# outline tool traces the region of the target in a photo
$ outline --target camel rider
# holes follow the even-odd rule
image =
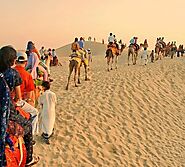
[[[80,48],[78,41],[78,38],[75,38],[75,40],[71,45],[71,49],[73,53],[75,52],[76,53]]]
[[[114,35],[113,34],[114,40],[114,42],[117,42],[116,36]]]
[[[80,48],[78,41],[78,37],[77,39],[76,37],[74,41],[71,45],[72,54],[70,56],[71,58],[80,56],[80,53],[78,52]]]
[[[110,36],[108,38],[108,44],[111,45],[114,43],[114,37],[112,33],[110,33]]]
[[[136,52],[139,48],[139,44],[138,46],[137,41],[138,37],[134,37],[134,44],[133,45],[135,46]]]
[[[83,37],[80,37],[80,40],[78,42],[80,48],[79,51],[80,55],[81,53],[82,60],[84,60],[85,56],[84,58],[86,51],[85,53],[84,45],[84,41]]]
[[[80,39],[78,42],[80,49],[84,49],[84,40],[81,36]]]
[[[133,37],[132,39],[131,37],[130,44],[130,45],[134,45],[135,41],[135,37]]]

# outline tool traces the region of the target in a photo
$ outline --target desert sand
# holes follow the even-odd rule
[[[84,81],[84,70],[82,67],[81,82],[78,88],[74,87],[73,77],[72,76],[68,92],[65,88],[67,82],[69,61],[70,45],[58,49],[57,53],[63,66],[51,67],[51,73],[54,80],[52,87],[58,98],[58,102],[56,110],[55,134],[51,139],[51,144],[48,145],[43,142],[40,136],[35,136],[37,142],[34,148],[34,152],[40,156],[40,161],[37,166],[40,167],[119,167],[181,167],[185,166],[185,58],[165,58],[154,63],[150,63],[146,66],[141,66],[139,61],[137,65],[127,66],[127,48],[119,58],[118,69],[108,72],[106,69],[105,50],[106,46],[100,43],[90,42],[86,42],[86,48],[91,48],[93,55],[93,60],[88,73],[90,81]]]

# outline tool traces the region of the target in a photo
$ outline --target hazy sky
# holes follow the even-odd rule
[[[138,36],[139,43],[147,38],[151,49],[155,41],[157,36],[164,36],[166,42],[176,40],[178,44],[183,43],[185,44],[185,0],[78,0],[4,0],[0,0],[0,42],[0,46],[10,44],[19,49],[25,49],[27,41],[30,40],[34,41],[38,49],[42,45],[47,47],[58,48],[73,41],[74,37],[78,37],[82,36],[88,38],[88,36],[96,37],[97,41],[101,41],[103,37],[107,42],[107,38],[110,32],[112,32],[116,35],[117,39],[121,39],[128,44],[129,40],[132,36]]]

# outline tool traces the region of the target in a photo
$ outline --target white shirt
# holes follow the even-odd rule
[[[108,38],[108,42],[114,42],[114,40],[115,40],[113,36],[109,36]]]
[[[147,50],[144,50],[142,54],[142,59],[147,59]]]

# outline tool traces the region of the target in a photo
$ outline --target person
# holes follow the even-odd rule
[[[147,65],[148,59],[147,48],[144,48],[144,50],[141,57],[142,61],[142,64]]]
[[[87,50],[88,58],[88,62],[92,62],[92,53],[90,48],[88,49]],[[89,65],[89,64],[88,63],[88,65]]]
[[[154,58],[155,58],[154,54],[154,50],[153,49],[150,55],[151,61],[153,64],[154,62]]]
[[[33,79],[30,73],[25,70],[26,65],[27,63],[27,59],[28,61],[26,53],[19,51],[21,52],[17,52],[17,57],[15,69],[18,71],[23,81],[23,82],[20,87],[21,89],[21,94],[23,99],[28,101],[28,103],[34,102],[34,98],[33,100],[35,87],[34,84]]]
[[[30,40],[27,44],[26,53],[28,56],[29,59],[29,54],[31,49],[32,51],[32,52],[36,53],[39,59],[41,59],[41,57],[38,51],[35,46],[35,44],[31,41]]]
[[[171,44],[171,58],[172,60],[177,50],[176,43],[176,41],[173,41]]]
[[[54,57],[52,58],[57,57],[56,50],[54,49],[52,49],[52,57]]]
[[[135,42],[135,37],[134,37],[130,39],[130,45],[133,45]]]
[[[88,38],[88,41],[92,41],[90,40],[92,39],[90,35]]]
[[[119,55],[121,55],[122,49],[123,44],[121,38],[118,43],[118,47]]]
[[[5,46],[0,49],[0,72],[3,73],[5,82],[7,83],[8,88],[11,93],[9,101],[6,102],[9,103],[10,114],[9,112],[8,116],[9,114],[9,118],[8,122],[10,120],[14,121],[19,124],[24,128],[24,134],[25,132],[24,138],[27,154],[26,161],[26,165],[32,165],[38,163],[39,159],[39,157],[35,156],[33,156],[33,142],[32,129],[31,120],[27,120],[19,114],[17,112],[16,114],[15,103],[18,101],[22,100],[20,86],[22,82],[22,80],[19,74],[15,69],[11,68],[15,63],[17,57],[16,55],[16,51],[13,47],[9,46]],[[6,122],[3,122],[3,128],[4,126],[5,128],[4,124],[6,124]],[[4,159],[3,162],[5,162]]]
[[[56,66],[61,63],[58,62],[58,59],[55,49],[52,49],[52,53],[53,61],[52,65],[55,66]]]
[[[114,42],[117,42],[116,36],[114,35],[113,34],[114,40]]]
[[[146,38],[144,41],[143,47],[145,48],[148,48],[148,43]]]
[[[44,81],[42,84],[42,87],[44,92],[39,98],[39,104],[40,104],[42,108],[41,115],[41,129],[43,133],[42,134],[43,139],[45,140],[46,144],[50,144],[49,139],[52,135],[54,129],[55,117],[55,108],[57,100],[55,93],[50,90],[50,83],[48,81]]]
[[[104,44],[104,39],[102,39],[102,44]]]
[[[80,38],[80,41],[78,41],[79,47],[78,53],[79,53],[82,59],[83,62],[85,59],[86,52],[84,48],[84,40],[81,36]]]
[[[44,56],[45,50],[43,45],[39,51],[41,56],[41,60],[44,60],[45,58],[45,54]]]
[[[108,44],[111,45],[114,43],[114,38],[112,33],[110,33],[110,36],[108,38]]]
[[[41,67],[40,60],[37,53],[35,52],[35,48],[33,47],[29,47],[31,48],[28,48],[29,53],[28,60],[26,67],[26,70],[30,71],[31,74],[33,79],[36,80],[38,77],[39,79],[38,71],[41,71],[43,74],[43,80],[47,80],[49,79],[48,77],[48,73],[44,67],[42,65]],[[27,54],[28,56],[28,53]]]
[[[7,68],[8,67],[2,58],[1,51],[0,52],[0,165],[1,167],[5,167],[6,165],[5,148],[6,142],[5,137],[6,139],[6,132],[8,125],[10,110],[10,90],[4,78],[4,76],[2,72],[4,72]]]
[[[78,38],[75,38],[74,42],[71,44],[71,49],[73,54],[75,52],[76,53],[80,48],[78,41]]]
[[[19,73],[23,82],[22,83],[20,86],[21,91],[21,95],[22,99],[21,103],[24,104],[21,108],[26,112],[30,113],[33,119],[32,124],[32,132],[34,136],[35,132],[39,133],[38,132],[38,110],[33,106],[35,105],[34,100],[34,91],[35,89],[34,82],[30,73],[25,70],[25,68],[27,61],[27,57],[26,53],[22,52],[17,52],[17,59],[15,68]]]
[[[50,66],[52,61],[53,63],[53,58],[51,52],[50,53],[49,51],[47,56],[45,56],[45,64],[47,67],[48,76],[50,76],[51,72],[50,71]]]
[[[79,41],[78,41],[80,49],[84,49],[84,40],[81,36]]]

